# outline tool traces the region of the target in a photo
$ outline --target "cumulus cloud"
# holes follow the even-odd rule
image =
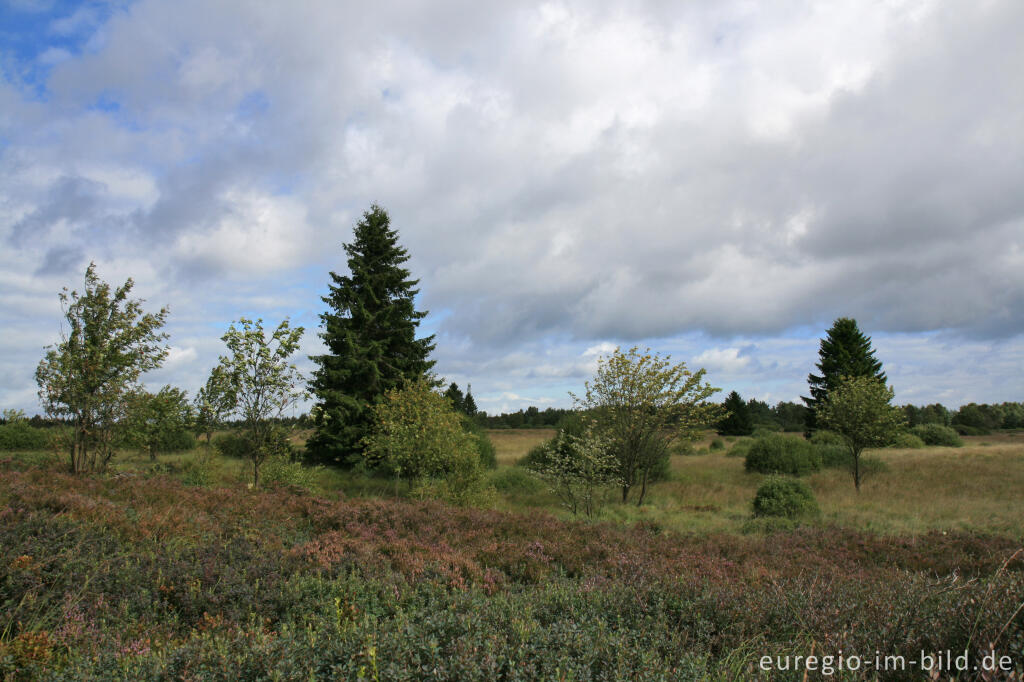
[[[157,1],[63,4],[21,0],[10,11],[32,17],[0,71],[0,260],[18,288],[0,306],[4,327],[25,314],[26,302],[75,280],[90,259],[172,304],[177,334],[217,337],[228,321],[263,305],[315,327],[328,270],[344,270],[343,243],[361,212],[374,200],[388,208],[422,284],[421,306],[446,313],[430,323],[451,352],[439,347],[439,372],[487,384],[485,399],[517,404],[503,394],[549,398],[593,371],[594,349],[641,343],[668,349],[675,338],[704,338],[688,356],[735,380],[787,398],[799,391],[776,377],[790,355],[769,355],[778,339],[800,335],[805,346],[838,315],[855,316],[866,330],[902,339],[938,332],[984,346],[994,366],[1024,335],[1024,91],[1017,82],[1024,69],[1024,5],[1008,0],[966,4],[919,0],[884,3],[636,3],[597,2],[374,4]],[[214,347],[199,344],[194,365],[210,364]],[[798,384],[809,369],[793,367]]]

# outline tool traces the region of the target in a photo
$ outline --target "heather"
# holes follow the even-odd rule
[[[1020,656],[1024,642],[1024,563],[1013,538],[956,532],[893,536],[823,525],[768,535],[668,533],[650,524],[624,525],[562,520],[545,513],[522,514],[448,506],[435,501],[326,498],[284,488],[192,488],[164,475],[72,476],[53,469],[6,459],[0,469],[0,671],[8,679],[707,679],[753,676],[759,655],[833,651],[860,652],[995,648]]]

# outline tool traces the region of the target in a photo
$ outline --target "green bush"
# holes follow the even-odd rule
[[[852,456],[849,448],[844,445],[836,444],[823,444],[814,446],[821,460],[822,468],[830,468],[849,469],[852,461]]]
[[[497,469],[496,450],[486,431],[470,417],[467,416],[463,418],[463,425],[466,431],[472,434],[476,440],[476,449],[478,453],[481,466],[487,469]]]
[[[43,450],[51,447],[53,433],[51,429],[36,428],[31,426],[25,421],[19,420],[11,423],[0,425],[0,450]]]
[[[215,480],[214,452],[207,448],[202,448],[194,453],[191,458],[182,465],[182,482],[190,486],[210,486]]]
[[[304,489],[308,491],[314,490],[319,473],[323,466],[306,466],[287,455],[281,454],[276,454],[268,458],[260,468],[260,480],[262,485],[269,486],[274,485]]]
[[[239,459],[244,459],[248,458],[252,449],[250,441],[244,436],[238,433],[228,433],[215,436],[212,440],[213,446],[222,456]]]
[[[709,445],[709,451],[719,451],[725,449],[725,445],[722,439],[718,438],[714,438]]]
[[[755,439],[767,437],[776,434],[781,433],[783,430],[781,426],[777,424],[759,423],[751,435]]]
[[[925,442],[918,436],[908,431],[903,431],[897,435],[892,444],[892,447],[904,449],[919,449],[925,447]]]
[[[952,426],[959,435],[964,436],[980,436],[991,435],[991,430],[985,427],[974,426],[958,423],[954,423]]]
[[[814,446],[802,438],[773,434],[765,437],[755,439],[746,456],[745,467],[747,471],[771,474],[787,474],[799,476],[819,470],[822,464],[820,455]]]
[[[962,447],[963,442],[955,430],[949,427],[936,424],[921,424],[911,428],[911,433],[919,437],[926,445],[933,446]]]
[[[194,449],[197,443],[195,436],[191,431],[185,430],[179,430],[167,434],[161,439],[156,449],[160,452],[171,452],[188,451]]]
[[[845,445],[845,442],[840,434],[825,429],[815,430],[810,439],[810,442],[815,445]]]
[[[757,490],[753,503],[753,512],[756,517],[779,517],[794,519],[815,516],[820,513],[811,489],[805,482],[788,477],[772,476],[762,483]]]
[[[538,478],[522,468],[516,467],[508,467],[495,472],[490,477],[490,481],[497,491],[509,495],[523,494],[524,495],[535,494],[543,490],[543,485]]]

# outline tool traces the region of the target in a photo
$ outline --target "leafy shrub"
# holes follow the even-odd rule
[[[771,474],[787,474],[799,476],[819,470],[822,464],[820,455],[814,446],[802,438],[774,434],[769,436],[755,439],[746,456],[745,467],[747,471]]]
[[[897,435],[892,444],[892,447],[904,449],[919,449],[925,447],[925,442],[917,435],[908,431],[903,431]]]
[[[991,434],[991,430],[985,427],[973,426],[960,423],[953,423],[952,428],[954,428],[957,433],[962,436],[983,436]]]
[[[543,488],[541,482],[537,477],[519,467],[508,467],[495,472],[490,477],[491,484],[501,493],[511,495],[521,494],[526,495],[539,493]]]
[[[709,451],[719,451],[725,449],[725,444],[721,438],[714,438],[709,445]]]
[[[919,437],[926,445],[931,446],[961,447],[963,442],[955,430],[949,427],[937,424],[921,424],[911,428],[911,433]]]
[[[754,439],[765,438],[783,431],[782,427],[780,425],[773,423],[759,423],[751,435]]]
[[[311,491],[315,489],[318,476],[323,466],[306,466],[292,457],[284,454],[276,454],[267,458],[261,469],[261,482],[265,485],[275,485],[299,488]]]
[[[547,446],[552,441],[547,441],[531,448],[523,457],[516,461],[516,466],[522,467],[535,470],[546,465],[548,461],[548,451]]]
[[[470,417],[466,416],[463,419],[463,425],[467,432],[471,433],[476,440],[476,448],[479,458],[481,466],[487,469],[497,469],[496,450],[486,431]]]
[[[213,446],[222,456],[239,459],[244,459],[248,458],[252,447],[250,441],[244,436],[238,433],[228,433],[215,436],[212,440]]]
[[[53,432],[49,429],[31,427],[25,420],[17,420],[0,426],[0,450],[41,450],[48,449],[51,445]]]
[[[194,453],[190,459],[182,465],[182,482],[190,486],[209,486],[215,481],[215,471],[214,452],[207,448],[202,448]]]
[[[810,438],[810,442],[815,445],[836,445],[845,446],[845,442],[842,437],[842,436],[835,432],[825,429],[819,429],[814,432]]]
[[[195,436],[191,431],[185,430],[178,430],[166,434],[160,439],[157,450],[161,452],[171,452],[188,451],[194,449],[197,443]]]
[[[814,516],[820,513],[811,489],[805,482],[787,477],[771,476],[759,486],[753,501],[753,512],[756,517],[782,517],[792,519]]]

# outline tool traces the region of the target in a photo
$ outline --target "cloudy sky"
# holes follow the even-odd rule
[[[853,316],[873,340],[901,403],[1024,400],[1024,4],[1018,0],[743,1],[635,2],[270,2],[187,0],[0,0],[0,406],[38,411],[33,369],[60,331],[59,289],[80,286],[88,262],[111,284],[132,277],[148,306],[170,305],[171,357],[148,381],[196,390],[224,348],[219,338],[232,320],[244,315],[307,326],[302,356],[319,352],[317,325],[330,270],[345,271],[343,245],[363,211],[375,202],[388,209],[421,283],[420,307],[431,311],[422,328],[438,335],[437,373],[472,388],[481,408],[493,412],[533,405],[567,405],[602,354],[618,345],[642,344],[707,371],[712,384],[775,403],[804,394],[823,331],[839,316]]]

